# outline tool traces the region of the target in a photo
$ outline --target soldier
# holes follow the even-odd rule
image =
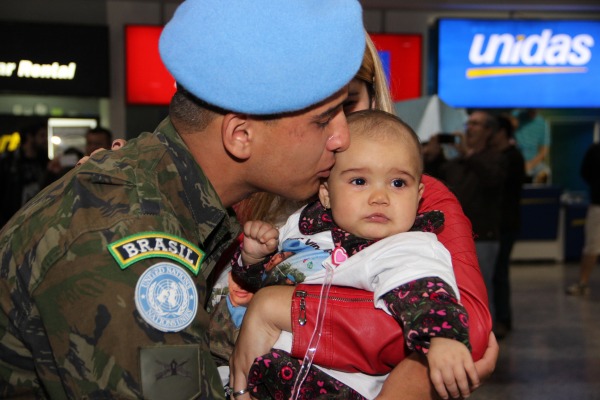
[[[359,1],[311,0],[299,2],[264,0],[252,1],[186,0],[163,31],[160,41],[161,59],[179,84],[167,117],[153,133],[144,133],[117,152],[100,152],[82,167],[43,190],[5,226],[0,235],[2,263],[0,269],[0,398],[181,398],[224,399],[223,387],[209,349],[207,333],[210,318],[205,310],[207,282],[220,255],[241,232],[231,206],[256,191],[268,191],[301,201],[317,191],[320,178],[326,178],[334,161],[334,152],[346,149],[349,139],[343,108],[348,84],[360,66],[366,44]],[[327,56],[323,56],[323,43],[327,43]]]

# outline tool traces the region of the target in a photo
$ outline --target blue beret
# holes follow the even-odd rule
[[[365,45],[365,35],[362,20],[362,8],[357,0],[186,0],[177,9],[173,17],[163,30],[159,44],[160,56],[171,75],[188,91],[203,101],[227,110],[257,115],[297,111],[322,101],[336,92],[349,82],[358,70],[362,61]]]

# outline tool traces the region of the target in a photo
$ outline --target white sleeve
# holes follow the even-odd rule
[[[419,232],[408,232],[395,235],[379,241],[351,257],[334,269],[333,284],[358,288],[374,292],[374,299],[376,307],[386,310],[382,298],[384,294],[397,287],[414,280],[429,277],[438,277],[451,286],[458,298],[459,294],[452,266],[450,254],[433,233]]]
[[[299,233],[298,226],[300,215],[301,209],[295,212],[289,216],[284,225],[278,228],[279,230],[279,240],[281,244],[285,239],[290,237]]]

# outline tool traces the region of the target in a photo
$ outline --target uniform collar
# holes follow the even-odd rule
[[[159,141],[164,144],[171,156],[172,161],[176,168],[183,187],[183,194],[196,224],[203,249],[209,257],[212,253],[216,258],[220,253],[233,239],[237,237],[241,229],[234,212],[231,208],[226,209],[222,204],[219,197],[214,188],[196,161],[171,122],[170,118],[166,118],[157,128],[155,133]]]

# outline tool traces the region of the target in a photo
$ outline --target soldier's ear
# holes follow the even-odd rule
[[[221,128],[221,132],[223,144],[227,152],[236,159],[245,160],[250,157],[252,140],[251,134],[249,127],[248,118],[246,114],[228,113],[223,118]]]

